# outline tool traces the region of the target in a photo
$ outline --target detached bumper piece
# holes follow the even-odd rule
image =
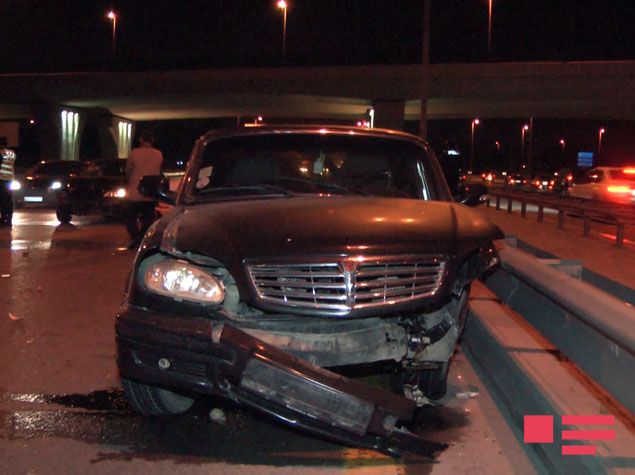
[[[212,335],[220,335],[218,343],[233,350],[236,357],[232,362],[225,361],[216,368],[216,375],[229,383],[224,389],[229,397],[243,404],[265,412],[288,424],[349,445],[366,447],[386,453],[392,456],[398,456],[405,452],[411,452],[430,457],[436,452],[444,449],[447,445],[425,440],[407,430],[405,426],[414,416],[415,402],[395,394],[374,388],[336,374],[298,358],[258,339],[226,323],[221,329],[214,328]]]

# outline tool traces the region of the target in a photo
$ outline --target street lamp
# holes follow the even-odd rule
[[[605,130],[604,128],[600,128],[598,134],[598,164],[600,159],[601,153],[602,141],[602,137],[605,132]]]
[[[566,143],[564,139],[560,139],[559,143],[561,147],[561,151],[564,153]]]
[[[529,130],[529,126],[528,124],[524,124],[521,128],[521,163],[524,163],[524,159],[525,139],[525,133]]]
[[[478,118],[476,118],[471,121],[471,151],[470,166],[470,170],[474,169],[473,168],[474,156],[474,140],[475,126],[479,124],[480,122]]]
[[[116,27],[117,17],[116,13],[112,10],[111,10],[107,13],[106,17],[112,21],[112,56],[114,59],[115,55],[115,49],[116,31]]]
[[[279,0],[276,5],[280,9],[283,11],[283,37],[282,52],[283,62],[286,57],[286,31],[287,13],[288,3],[284,0]]]

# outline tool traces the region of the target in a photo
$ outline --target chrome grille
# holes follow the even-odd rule
[[[300,309],[315,309],[336,315],[346,315],[355,310],[373,307],[387,306],[425,298],[435,294],[442,282],[446,261],[442,256],[416,256],[412,257],[392,257],[372,258],[364,257],[346,258],[335,261],[301,263],[250,263],[246,267],[259,300],[278,306]]]

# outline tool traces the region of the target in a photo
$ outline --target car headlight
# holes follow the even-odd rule
[[[62,183],[59,181],[55,181],[50,185],[50,189],[55,190],[59,189],[62,187]]]
[[[108,191],[104,193],[104,197],[109,198],[116,198],[123,199],[127,197],[127,191],[125,187],[118,187],[118,188]]]
[[[11,180],[9,186],[9,187],[11,191],[16,191],[21,189],[21,184],[19,181],[15,180]]]
[[[219,304],[224,300],[225,292],[222,284],[217,278],[194,266],[185,261],[169,259],[152,264],[146,271],[144,277],[144,284],[153,292],[180,300],[186,300],[200,303]]]

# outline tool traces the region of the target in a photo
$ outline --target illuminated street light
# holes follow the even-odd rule
[[[479,124],[480,122],[478,118],[476,118],[471,121],[471,151],[470,166],[470,170],[474,169],[473,168],[474,156],[474,140],[475,126]]]
[[[286,31],[287,15],[288,3],[284,0],[279,0],[276,5],[280,9],[283,11],[283,33],[282,56],[284,62],[286,55]]]
[[[561,147],[561,151],[564,153],[566,143],[564,139],[560,139],[559,143]]]
[[[602,137],[605,132],[605,130],[604,128],[600,128],[598,134],[598,162],[599,162],[601,154],[602,141]]]
[[[106,17],[112,21],[112,56],[114,59],[115,55],[115,51],[116,31],[117,16],[116,13],[112,10],[111,10],[107,13]]]
[[[526,132],[530,129],[528,124],[524,124],[521,128],[521,163],[525,162],[524,161],[525,137]]]

